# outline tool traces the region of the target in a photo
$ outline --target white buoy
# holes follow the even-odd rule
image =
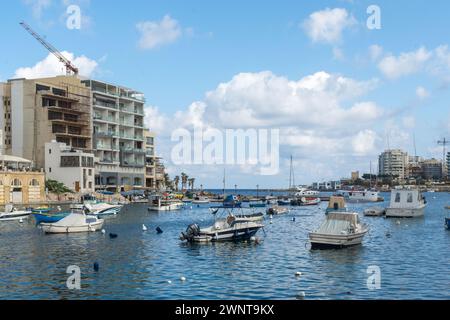
[[[296,276],[298,277],[302,275],[302,273],[300,272],[296,272],[295,275]]]
[[[170,280],[168,280],[167,283],[170,284],[173,282]]]
[[[142,230],[145,231],[147,231],[147,227],[143,224],[142,226]]]
[[[270,224],[273,224],[273,221],[270,221]]]
[[[270,219],[272,220],[273,219],[273,215],[270,215]]]
[[[302,299],[307,295],[304,294],[306,293],[302,291],[298,293],[300,294],[297,295],[297,298]]]
[[[23,223],[23,219],[21,218],[19,221],[19,223]]]
[[[397,220],[396,223],[398,225],[402,224],[401,223],[400,220]]]
[[[254,236],[252,236],[250,239],[250,241],[254,242],[258,239]]]
[[[102,229],[101,232],[103,235],[107,233],[106,232],[105,229]]]
[[[181,278],[180,276],[180,280],[183,282],[186,281],[186,278],[182,276]]]

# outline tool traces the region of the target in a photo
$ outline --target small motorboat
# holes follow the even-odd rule
[[[336,195],[330,197],[327,209],[326,208],[325,214],[336,212],[346,212],[348,211],[345,203],[345,198],[342,196]]]
[[[209,198],[205,197],[196,197],[192,200],[192,204],[206,204],[210,203],[210,202]]]
[[[266,203],[262,202],[252,202],[254,203],[249,203],[249,207],[252,208],[259,208],[266,207]]]
[[[4,212],[0,212],[0,221],[11,221],[25,219],[30,218],[28,217],[32,214],[31,210],[18,210],[11,205],[10,204],[5,206],[5,210]]]
[[[317,205],[321,203],[321,199],[318,197],[302,197],[300,200],[300,205],[302,206],[306,206]]]
[[[91,232],[101,230],[104,220],[98,218],[94,216],[87,215],[82,211],[74,211],[62,219],[57,222],[53,223],[41,223],[40,226],[45,233],[68,233]]]
[[[277,204],[280,206],[287,206],[291,204],[291,199],[281,199],[277,201]]]
[[[99,216],[105,216],[116,215],[120,212],[123,207],[123,205],[116,205],[105,203],[94,204],[86,204],[85,207],[86,213],[90,215]]]
[[[249,239],[256,234],[259,229],[264,227],[264,225],[250,220],[246,218],[240,218],[230,214],[227,218],[217,219],[211,227],[201,228],[196,224],[192,224],[187,227],[186,232],[182,232],[180,236],[180,241],[195,242],[205,242],[228,241],[236,241]]]
[[[311,249],[319,249],[342,248],[361,244],[364,236],[368,231],[368,227],[365,225],[360,223],[358,214],[353,212],[343,213],[345,212],[338,212],[334,213],[329,213],[326,218],[317,231],[309,233],[309,236],[311,244]]]
[[[382,216],[386,213],[386,209],[381,207],[371,207],[364,210],[364,215],[367,216]]]
[[[266,214],[269,215],[279,215],[284,214],[289,212],[289,209],[284,207],[274,206],[268,209],[267,208]]]

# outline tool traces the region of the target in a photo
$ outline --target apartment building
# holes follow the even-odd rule
[[[407,153],[399,149],[390,149],[392,150],[387,150],[380,154],[378,163],[379,167],[379,175],[391,176],[396,177],[400,180],[404,180],[405,179],[407,163],[408,163],[408,157]]]
[[[128,88],[96,80],[82,80],[83,84],[91,91],[93,134],[93,149],[95,156],[95,184],[97,189],[107,189],[113,191],[121,191],[130,187],[144,187],[146,165],[144,129],[144,107],[145,99],[143,94]]]
[[[47,179],[55,180],[64,183],[64,185],[73,191],[77,192],[88,193],[95,191],[94,186],[94,178],[95,174],[94,169],[94,155],[91,153],[86,153],[79,150],[75,150],[63,143],[54,141],[45,144],[45,171]]]
[[[424,160],[420,163],[422,170],[423,178],[429,180],[438,180],[442,179],[443,175],[443,168],[442,161],[435,159],[426,159],[428,160]]]
[[[91,108],[91,96],[90,89],[83,85],[78,78],[70,76],[56,76],[58,77],[35,79],[13,79],[0,84],[0,127],[3,131],[3,153],[32,160],[34,168],[45,168],[45,143],[53,140],[66,144],[72,148],[88,152],[92,149]]]
[[[156,159],[155,150],[155,134],[146,129],[144,130],[145,144],[145,148],[146,152],[145,157],[145,187],[152,190],[156,189],[156,162],[155,157]]]

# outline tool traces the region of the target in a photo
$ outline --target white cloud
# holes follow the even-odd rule
[[[430,94],[429,93],[424,87],[420,86],[416,88],[416,96],[420,99],[424,99],[428,97],[429,97]]]
[[[317,11],[313,13],[303,22],[302,26],[306,33],[311,39],[313,42],[332,43],[337,43],[341,40],[343,31],[356,23],[356,21],[353,16],[349,15],[346,9],[340,8],[336,8],[332,9],[328,8],[321,11]]]
[[[138,23],[136,26],[141,35],[139,42],[139,47],[143,49],[153,49],[161,46],[166,45],[173,43],[182,36],[182,30],[178,21],[172,18],[168,15],[165,15],[161,21],[149,21]]]
[[[30,79],[44,77],[48,77],[65,74],[65,67],[53,54],[49,53],[48,56],[31,67],[26,67],[18,68],[15,72],[14,78],[26,78]],[[63,50],[62,54],[76,66],[79,70],[79,74],[83,76],[90,77],[96,70],[99,64],[94,60],[92,60],[83,55],[76,57],[75,58],[74,54]]]
[[[367,129],[357,133],[355,137],[352,140],[352,145],[354,153],[358,155],[365,155],[371,153],[372,153],[376,150],[375,147],[375,143],[378,138],[376,133],[371,130]]]
[[[412,129],[414,128],[416,124],[415,117],[413,116],[405,116],[402,120],[403,126],[407,129]]]
[[[41,19],[43,13],[45,9],[47,9],[52,4],[52,0],[24,0],[24,3],[29,6],[30,6],[32,10],[32,14],[35,19]]]
[[[398,57],[391,55],[386,57],[381,60],[378,66],[381,72],[387,77],[391,79],[395,79],[404,76],[416,73],[420,71],[424,68],[426,62],[429,61],[432,56],[432,52],[428,51],[426,48],[422,47],[417,50],[412,52],[401,53]]]

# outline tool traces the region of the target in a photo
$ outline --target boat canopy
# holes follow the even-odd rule
[[[327,218],[322,224],[317,231],[317,233],[324,234],[342,234],[343,232],[348,233],[351,229],[355,230],[358,223],[358,215],[355,213],[329,213]]]
[[[345,207],[345,202],[344,197],[340,196],[331,196],[329,201],[328,208],[337,210],[338,209],[344,209]]]

